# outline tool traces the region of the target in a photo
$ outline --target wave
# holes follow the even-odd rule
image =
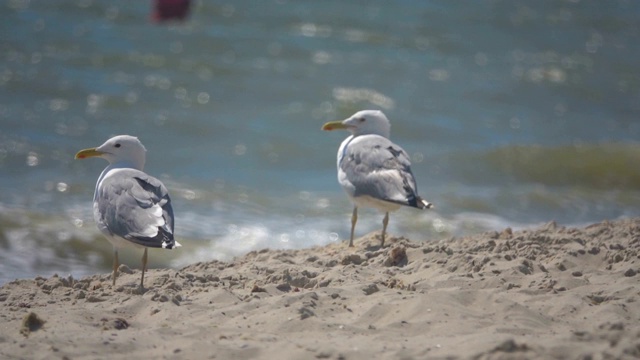
[[[333,216],[308,216],[303,219],[279,214],[264,217],[239,219],[225,218],[219,219],[213,214],[184,213],[178,216],[176,232],[183,247],[176,251],[151,251],[149,258],[150,268],[159,267],[179,268],[199,261],[222,260],[227,261],[252,251],[264,249],[298,249],[326,245],[334,242],[345,241],[349,233],[350,212],[346,207],[344,212]],[[82,223],[72,216],[33,213],[23,209],[10,209],[0,207],[0,284],[19,278],[31,278],[38,275],[49,276],[55,274],[78,277],[96,273],[109,274],[113,258],[112,247],[89,221]],[[395,236],[403,236],[419,241],[435,241],[445,238],[501,229],[510,226],[521,228],[524,224],[514,224],[495,215],[475,213],[464,213],[451,216],[443,216],[435,212],[421,212],[408,209],[393,213],[389,226],[389,233]],[[382,216],[379,212],[363,209],[357,227],[357,237],[380,231]],[[141,250],[127,247],[119,252],[121,263],[139,270]]]
[[[640,190],[640,144],[632,143],[603,143],[599,144],[582,144],[545,147],[537,145],[520,145],[500,147],[483,153],[469,155],[468,153],[452,155],[453,172],[470,182],[500,184],[506,181],[511,182],[534,183],[552,186],[566,186],[599,189]]]

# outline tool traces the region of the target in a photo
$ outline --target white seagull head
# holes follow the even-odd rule
[[[350,117],[341,121],[334,121],[326,123],[322,128],[324,130],[345,129],[351,132],[351,134],[355,136],[364,135],[379,135],[389,139],[390,133],[390,122],[382,111],[376,110],[363,110],[354,114]]]
[[[146,157],[146,150],[137,137],[126,135],[119,135],[109,139],[103,144],[98,147],[86,149],[82,150],[76,154],[75,159],[81,159],[91,157],[100,157],[105,159],[112,165],[120,165],[134,168],[140,170],[144,168]]]

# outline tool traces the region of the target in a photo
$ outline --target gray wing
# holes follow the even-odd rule
[[[105,228],[111,233],[137,244],[149,247],[159,247],[171,249],[176,245],[173,234],[174,228],[174,217],[170,199],[167,189],[159,180],[140,171],[133,169],[119,169],[116,173],[105,177],[96,193],[97,219],[99,226]]]
[[[378,199],[412,207],[425,208],[427,203],[418,196],[416,182],[411,170],[409,157],[403,149],[386,138],[375,135],[358,136],[346,147],[339,165],[345,176],[344,180],[348,182],[347,187],[352,188],[354,197],[367,195]]]

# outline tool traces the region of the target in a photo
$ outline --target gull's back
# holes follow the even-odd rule
[[[173,236],[174,228],[174,216],[170,198],[166,187],[157,179],[139,170],[127,168],[109,170],[97,186],[94,202],[94,216],[99,229],[117,246],[124,244],[116,238],[124,239],[135,244],[147,247],[162,248],[170,249],[177,246]]]

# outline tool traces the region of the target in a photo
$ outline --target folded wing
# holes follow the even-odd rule
[[[384,137],[375,135],[367,135],[357,137],[345,147],[339,166],[343,175],[341,181],[343,185],[351,189],[354,197],[367,195],[378,199],[398,204],[420,208],[425,208],[428,203],[422,200],[417,194],[417,187],[415,179],[411,171],[409,157],[403,149]]]
[[[100,185],[96,195],[95,204],[96,215],[99,227],[106,229],[112,234],[144,246],[170,249],[178,245],[173,238],[174,226],[174,217],[170,199],[167,189],[159,180],[140,171],[133,169],[118,169],[104,178]]]

